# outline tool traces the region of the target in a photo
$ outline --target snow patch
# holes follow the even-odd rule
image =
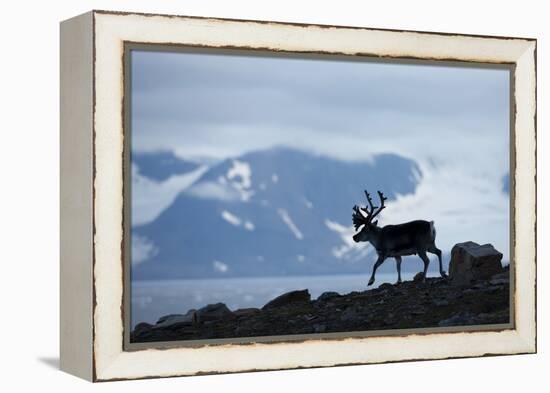
[[[297,255],[297,261],[301,263],[305,261],[305,256],[303,255]]]
[[[282,220],[288,227],[293,234],[298,240],[302,240],[304,237],[302,233],[295,224],[292,220],[289,214],[285,209],[279,207],[278,212],[278,213]]]
[[[256,228],[255,227],[253,223],[249,221],[246,221],[244,224],[244,228],[247,230],[252,231]]]
[[[223,212],[222,210],[221,216],[224,220],[231,224],[235,226],[240,226],[241,224],[241,219],[233,214],[226,210],[224,210]]]
[[[225,273],[229,270],[229,266],[221,261],[217,260],[214,260],[213,263],[213,267],[215,271],[221,273]]]
[[[237,188],[242,189],[246,189],[250,188],[252,184],[251,179],[251,169],[249,164],[245,162],[237,160],[232,161],[233,166],[229,169],[227,173],[227,177],[229,180],[233,180],[233,185]]]
[[[246,202],[250,200],[254,192],[251,188],[252,184],[251,175],[252,177],[252,171],[249,164],[243,161],[235,160],[232,161],[232,167],[228,171],[226,175],[230,185],[239,193],[241,200]]]
[[[279,179],[278,175],[274,173],[274,175],[273,173],[271,179],[274,184],[278,183]]]
[[[226,210],[223,210],[221,214],[222,219],[223,219],[230,224],[237,227],[241,227],[241,225],[245,229],[249,231],[253,231],[255,229],[255,225],[250,221],[248,220],[244,220],[232,213]]]

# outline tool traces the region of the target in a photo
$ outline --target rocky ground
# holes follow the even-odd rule
[[[428,278],[424,280],[420,273],[414,280],[396,284],[383,284],[376,289],[340,294],[332,292],[324,293],[316,299],[312,299],[307,289],[286,293],[271,301],[261,308],[251,308],[231,311],[222,303],[210,305],[198,310],[191,310],[185,314],[176,314],[163,317],[155,324],[139,323],[131,333],[131,342],[144,342],[207,339],[359,331],[476,325],[509,323],[510,303],[509,269],[501,267],[500,260],[502,255],[489,245],[480,246],[470,241],[454,246],[450,269],[451,278]]]

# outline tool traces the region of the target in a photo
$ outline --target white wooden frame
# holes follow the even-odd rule
[[[536,352],[536,40],[530,39],[490,37],[291,24],[93,11],[61,23],[61,369],[92,381],[229,372],[327,366]],[[123,261],[123,97],[124,91],[123,58],[125,42],[272,50],[305,53],[326,53],[402,59],[421,59],[508,64],[513,65],[514,130],[511,148],[514,154],[515,169],[512,175],[513,230],[512,239],[515,264],[514,328],[496,331],[448,332],[392,336],[329,339],[310,339],[300,342],[256,343],[247,345],[229,344],[191,348],[124,350],[123,291],[124,276]]]

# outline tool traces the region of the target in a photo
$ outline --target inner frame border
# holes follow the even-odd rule
[[[404,337],[412,335],[425,335],[441,333],[482,332],[498,332],[515,329],[516,324],[515,301],[516,286],[515,251],[515,221],[516,217],[515,200],[516,155],[515,148],[515,114],[516,110],[515,91],[515,63],[507,62],[486,62],[467,60],[455,60],[402,57],[386,57],[364,54],[353,55],[336,52],[305,52],[251,47],[195,45],[171,43],[155,43],[128,41],[123,41],[122,77],[123,93],[122,113],[123,125],[123,238],[122,242],[123,278],[123,289],[121,313],[123,324],[123,351],[133,351],[149,349],[194,348],[231,344],[235,345],[295,343],[305,342],[309,340],[339,340],[353,338],[382,337]],[[509,224],[510,286],[509,290],[510,322],[503,324],[471,325],[447,327],[436,327],[340,332],[212,339],[163,341],[142,343],[130,343],[131,321],[131,139],[132,135],[131,112],[131,52],[135,50],[154,52],[187,53],[203,53],[238,56],[314,59],[390,64],[424,65],[454,67],[477,68],[509,70],[509,172],[510,176],[509,189]]]

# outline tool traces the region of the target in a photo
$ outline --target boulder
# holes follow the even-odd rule
[[[435,306],[442,307],[447,306],[449,305],[449,301],[445,299],[434,299],[433,303]]]
[[[136,325],[133,331],[133,334],[137,336],[141,334],[150,330],[151,329],[153,325],[152,325],[148,323],[142,322]]]
[[[297,303],[308,302],[312,299],[309,292],[306,288],[305,290],[299,290],[288,292],[279,296],[274,299],[270,301],[261,308],[264,310],[276,308],[290,304]]]
[[[502,272],[503,268],[501,262],[503,255],[490,244],[480,245],[474,242],[467,242],[456,244],[451,251],[451,258],[449,266],[449,275],[452,283],[460,285],[467,284],[473,281],[481,279],[486,279],[498,273]]]
[[[489,279],[489,283],[492,284],[508,284],[510,279],[510,276],[509,265],[508,265],[504,267],[502,272],[494,275]]]
[[[358,310],[354,307],[349,307],[343,312],[342,313],[340,319],[345,322],[348,322],[356,320],[359,318],[359,314]]]
[[[319,301],[326,301],[333,298],[340,297],[340,294],[336,292],[330,291],[326,292],[324,292],[316,299]]]
[[[189,326],[198,323],[198,316],[196,310],[189,310],[185,315],[179,314],[173,314],[162,317],[159,320],[159,321],[151,328],[155,330],[162,329],[177,329],[185,326]]]
[[[231,319],[235,317],[235,316],[224,303],[217,303],[215,304],[210,304],[200,309],[196,312],[198,319],[200,323],[204,322],[221,320],[224,319]]]
[[[160,324],[164,322],[169,319],[177,317],[182,317],[185,315],[181,314],[171,314],[160,317],[157,321],[156,324]]]
[[[243,309],[238,309],[232,312],[237,317],[248,316],[257,314],[261,312],[260,309],[256,308],[241,308]]]

